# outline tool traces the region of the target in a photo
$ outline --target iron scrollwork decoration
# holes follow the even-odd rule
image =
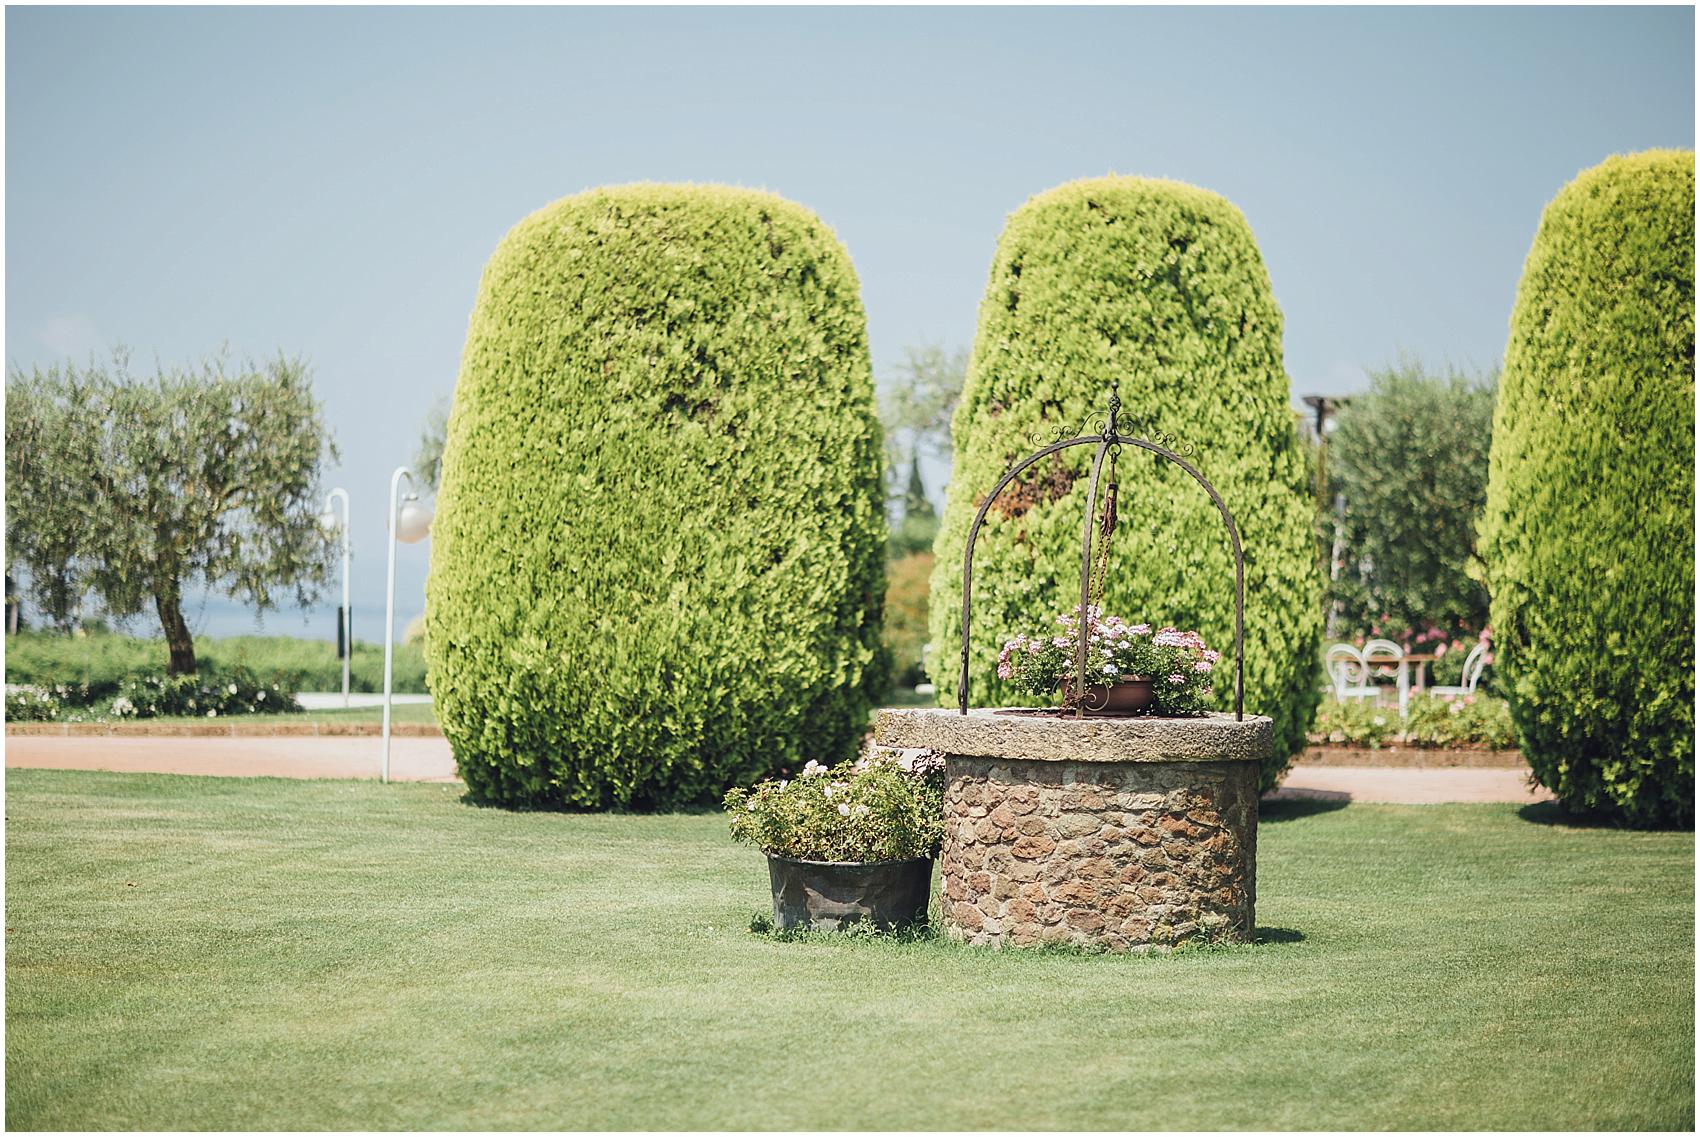
[[[1093,565],[1093,528],[1097,514],[1099,478],[1106,456],[1123,446],[1142,448],[1178,465],[1205,490],[1221,515],[1231,543],[1235,565],[1235,718],[1243,721],[1244,609],[1244,559],[1238,528],[1224,500],[1198,469],[1175,451],[1147,439],[1122,435],[1117,431],[1120,408],[1119,383],[1114,381],[1101,431],[1050,442],[1011,467],[981,503],[969,532],[964,554],[962,597],[962,647],[958,694],[960,714],[967,714],[970,665],[970,621],[973,555],[978,535],[992,504],[1014,480],[1040,460],[1074,446],[1091,445],[1096,447],[1088,481],[1087,505],[1082,546],[1081,599],[1078,614],[1078,652],[1076,674],[1081,691],[1075,710],[1076,718],[1084,717],[1086,657],[1090,635],[1089,612]]]

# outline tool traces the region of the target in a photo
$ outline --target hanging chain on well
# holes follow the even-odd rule
[[[1107,574],[1112,536],[1117,524],[1117,503],[1118,483],[1116,470],[1117,448],[1111,448],[1109,474],[1099,522],[1099,534],[1089,588],[1090,605],[1102,611],[1103,591]]]
[[[1094,612],[1102,612],[1103,593],[1109,563],[1111,540],[1117,521],[1117,505],[1118,483],[1116,468],[1117,448],[1111,447],[1109,454],[1109,474],[1098,519],[1098,529],[1088,580],[1088,608],[1082,615],[1077,632],[1081,646],[1090,642],[1095,619]],[[1079,709],[1087,694],[1087,685],[1082,675],[1071,687],[1065,685],[1064,706]]]

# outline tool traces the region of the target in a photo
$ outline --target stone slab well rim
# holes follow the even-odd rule
[[[966,715],[950,708],[889,708],[881,711],[875,729],[876,741],[885,746],[928,749],[955,756],[1035,761],[1187,763],[1266,760],[1273,752],[1273,722],[1268,716],[1248,715],[1241,720],[1222,712],[1187,718],[1145,716],[1065,718],[1007,712],[1029,708],[971,708]]]

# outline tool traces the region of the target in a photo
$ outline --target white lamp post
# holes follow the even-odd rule
[[[324,510],[319,517],[320,524],[327,532],[334,531],[338,524],[338,518],[333,506],[340,499],[341,505],[342,590],[341,631],[343,646],[342,673],[342,692],[345,710],[350,704],[350,669],[352,650],[350,595],[350,567],[351,547],[350,501],[346,489],[337,486],[327,497]]]
[[[396,543],[417,543],[428,535],[433,518],[432,512],[418,501],[417,493],[410,491],[404,499],[398,501],[400,483],[405,477],[411,488],[413,481],[412,472],[405,466],[396,468],[391,479],[387,527],[389,536],[385,636],[382,782],[387,783],[389,779],[390,756]]]

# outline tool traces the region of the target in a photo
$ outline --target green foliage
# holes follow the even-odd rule
[[[908,484],[902,499],[902,515],[891,531],[888,543],[889,556],[894,560],[921,553],[930,553],[939,527],[937,513],[926,494],[917,457],[911,460]]]
[[[440,484],[442,455],[446,440],[448,419],[451,403],[449,399],[441,399],[429,409],[411,467],[412,471],[434,493]]]
[[[886,536],[880,478],[881,440],[857,280],[843,247],[815,215],[774,195],[724,187],[647,185],[595,190],[548,206],[514,227],[488,263],[472,319],[444,452],[428,589],[426,652],[440,720],[472,796],[486,802],[539,807],[669,806],[718,798],[726,788],[816,755],[832,761],[853,755],[886,678],[879,635]]]
[[[34,722],[59,720],[64,708],[63,702],[51,691],[30,688],[7,692],[5,703],[5,721],[10,722]]]
[[[893,561],[887,566],[887,588],[884,605],[884,642],[892,664],[894,681],[898,686],[912,688],[926,679],[924,652],[927,641],[927,599],[934,559],[930,551],[913,553]]]
[[[1496,375],[1473,376],[1456,370],[1433,376],[1412,358],[1372,373],[1370,389],[1344,402],[1327,445],[1327,469],[1333,493],[1344,499],[1340,576],[1329,585],[1328,596],[1343,630],[1382,634],[1392,628],[1436,626],[1476,631],[1488,624],[1488,600],[1475,554],[1475,524],[1485,501]]]
[[[112,634],[65,634],[28,632],[6,638],[5,682],[45,687],[83,685],[103,696],[114,695],[124,679],[163,672],[167,654],[162,640]],[[275,682],[289,691],[341,691],[341,665],[332,642],[277,636],[197,637],[195,652],[201,665],[221,673],[244,667],[269,684]],[[351,691],[368,693],[382,691],[383,645],[356,641],[350,669]],[[418,645],[397,643],[394,652],[393,690],[402,693],[421,693],[426,690],[424,656]]]
[[[1378,706],[1366,700],[1339,702],[1325,698],[1318,705],[1312,729],[1313,740],[1320,742],[1365,746],[1374,749],[1398,739],[1400,732],[1400,719],[1396,709]]]
[[[749,789],[730,788],[723,800],[733,838],[773,855],[812,861],[874,862],[910,859],[936,855],[943,835],[942,758],[901,759],[891,754],[881,754],[827,768],[810,760],[796,778],[764,781]]]
[[[937,346],[906,349],[904,362],[888,380],[880,396],[880,413],[885,436],[885,463],[888,497],[896,508],[889,544],[889,556],[894,560],[917,553],[931,552],[939,527],[938,516],[927,494],[920,467],[922,453],[948,454],[950,420],[961,394],[967,360],[966,351],[948,352]],[[907,480],[898,485],[907,467]]]
[[[1507,695],[1523,750],[1539,779],[1572,811],[1602,812],[1630,824],[1691,823],[1694,813],[1694,159],[1692,151],[1653,151],[1609,160],[1579,175],[1547,207],[1523,270],[1495,415],[1487,503],[1481,530],[1501,691]]]
[[[264,612],[285,590],[306,607],[326,580],[332,541],[317,523],[319,464],[335,450],[302,362],[284,358],[232,369],[222,356],[138,380],[120,353],[110,367],[57,365],[44,372],[11,369],[6,387],[7,562],[27,567],[33,601],[48,618],[67,626],[87,595],[96,595],[109,614],[123,620],[153,606],[166,635],[173,674],[195,671],[192,636],[182,613],[182,589],[199,580]]]
[[[1327,698],[1320,704],[1311,734],[1315,742],[1364,746],[1375,749],[1393,742],[1415,747],[1511,749],[1517,743],[1506,700],[1485,695],[1447,697],[1413,693],[1408,703],[1408,717],[1402,722],[1396,708],[1381,707],[1360,699],[1339,703]]]
[[[1477,746],[1492,749],[1508,749],[1516,746],[1516,734],[1513,727],[1508,703],[1501,698],[1477,694],[1453,697],[1417,695],[1410,699],[1404,731],[1407,742],[1413,745],[1438,747]]]
[[[276,682],[264,683],[246,668],[237,667],[227,672],[215,672],[204,666],[199,674],[189,675],[132,677],[121,684],[119,694],[110,702],[109,713],[116,718],[149,718],[162,716],[203,715],[210,718],[229,715],[298,712],[302,709],[295,699],[293,691]]]
[[[938,345],[905,348],[905,359],[886,380],[879,400],[881,421],[885,429],[886,469],[893,497],[900,493],[896,481],[906,466],[914,467],[922,453],[948,453],[951,418],[962,393],[969,354],[961,349],[949,351]],[[908,492],[913,493],[913,472]]]
[[[1009,219],[992,269],[964,394],[954,419],[955,462],[933,581],[930,624],[941,703],[955,703],[962,552],[974,511],[1011,464],[1036,448],[1034,435],[1077,434],[1083,422],[1100,422],[1111,381],[1120,381],[1123,433],[1171,439],[1220,491],[1239,524],[1246,554],[1246,711],[1274,717],[1276,755],[1263,772],[1268,787],[1300,747],[1317,701],[1322,586],[1313,537],[1313,496],[1297,434],[1281,352],[1281,319],[1253,236],[1240,213],[1220,196],[1174,182],[1116,177],[1071,183],[1032,199]],[[1121,509],[1103,607],[1159,623],[1198,628],[1212,643],[1233,644],[1233,559],[1220,517],[1205,493],[1182,470],[1145,451],[1128,451],[1119,458]],[[993,674],[998,646],[1013,632],[1078,601],[1081,533],[1091,448],[1077,446],[1032,468],[993,505],[975,553],[971,702],[990,705],[1018,702],[1018,693]],[[1232,683],[1217,687],[1218,706],[1231,705]]]

